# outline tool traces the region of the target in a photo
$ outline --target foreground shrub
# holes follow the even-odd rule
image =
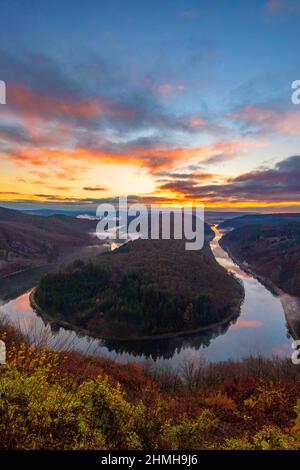
[[[93,381],[85,381],[79,387],[71,380],[67,378],[61,379],[60,383],[50,381],[51,369],[42,366],[29,374],[18,371],[16,367],[8,365],[1,369],[0,376],[0,448],[13,449],[137,449],[141,447],[138,436],[135,432],[135,424],[138,420],[141,410],[139,406],[134,406],[126,401],[119,387],[114,388],[109,385],[106,378],[99,378]]]
[[[162,428],[162,438],[165,442],[166,449],[175,450],[189,450],[206,449],[210,447],[209,440],[208,442],[206,433],[217,426],[218,421],[211,411],[207,410],[203,410],[196,420],[183,419],[180,424],[172,424],[168,421]]]
[[[7,365],[0,367],[0,449],[143,449],[148,450],[239,449],[262,450],[281,449],[300,449],[300,402],[296,405],[299,388],[298,373],[291,370],[288,364],[285,373],[282,361],[249,359],[235,363],[207,364],[200,362],[194,366],[187,363],[177,370],[153,368],[143,368],[136,364],[121,365],[107,359],[87,357],[73,352],[56,352],[43,348],[38,349],[22,342],[22,338],[15,334],[3,336],[0,323],[0,337],[5,339],[7,344]],[[263,378],[262,370],[269,364],[269,378]]]
[[[250,439],[247,435],[242,438],[238,439],[234,439],[234,438],[226,440],[226,443],[224,447],[227,450],[294,450],[299,449],[299,442],[291,435],[282,432],[278,427],[274,426],[265,426]]]

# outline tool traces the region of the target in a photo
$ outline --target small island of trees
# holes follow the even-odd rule
[[[86,263],[78,261],[56,273],[48,274],[42,278],[35,292],[34,299],[39,308],[54,320],[67,322],[74,326],[87,330],[99,336],[117,338],[130,338],[191,330],[216,324],[238,313],[243,296],[243,288],[237,279],[218,264],[211,251],[208,242],[200,252],[189,252],[184,249],[184,242],[180,240],[138,240],[127,244],[115,252],[96,257],[96,261]]]

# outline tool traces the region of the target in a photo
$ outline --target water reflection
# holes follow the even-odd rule
[[[208,330],[207,331],[186,336],[178,336],[173,338],[141,341],[122,341],[104,340],[103,343],[109,351],[113,351],[119,354],[129,353],[135,357],[142,355],[146,358],[151,358],[155,360],[162,358],[167,359],[171,359],[174,355],[178,355],[182,349],[191,348],[198,350],[201,348],[209,348],[212,341],[215,338],[226,333],[228,329],[236,320],[236,319],[227,323]]]
[[[188,354],[196,358],[205,356],[209,361],[217,361],[229,359],[238,359],[253,354],[291,356],[291,342],[285,320],[285,316],[280,299],[275,296],[258,281],[235,264],[228,255],[220,246],[218,242],[222,234],[214,227],[216,237],[211,243],[212,250],[218,262],[235,275],[242,281],[245,289],[245,297],[239,317],[226,324],[198,334],[167,339],[139,341],[117,341],[96,339],[61,328],[51,328],[30,308],[29,293],[24,294],[2,306],[1,310],[4,315],[19,325],[20,329],[28,335],[31,341],[35,342],[44,341],[50,347],[55,349],[59,348],[72,349],[91,354],[110,357],[124,363],[129,360],[142,361],[148,358],[161,362],[167,362],[177,366]]]

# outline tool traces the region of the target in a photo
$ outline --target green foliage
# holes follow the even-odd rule
[[[257,223],[253,225],[242,226],[224,235],[220,242],[225,249],[227,248],[240,260],[248,263],[255,273],[271,281],[286,292],[296,296],[300,296],[300,227],[299,214],[296,214],[298,221],[292,220],[289,222],[279,222],[271,224],[263,223]]]
[[[101,431],[105,435],[109,447],[113,442],[113,447],[117,449],[137,449],[141,448],[141,443],[135,429],[143,415],[143,405],[133,405],[126,401],[119,385],[113,388],[108,384],[107,378],[104,379],[100,377],[98,379],[86,381],[79,387],[78,394],[86,415],[85,422],[88,421],[88,425]]]
[[[197,328],[218,322],[237,310],[243,297],[243,289],[236,279],[229,275],[215,260],[207,244],[201,252],[193,253],[187,252],[182,241],[172,240],[164,241],[139,240],[124,247],[118,252],[101,256],[93,263],[75,263],[62,271],[44,276],[40,282],[35,294],[35,299],[41,308],[55,318],[69,321],[76,325],[101,334],[106,327],[113,331],[113,324],[127,326],[138,334],[143,335]]]
[[[298,399],[297,404],[295,408],[295,411],[297,415],[296,422],[296,427],[298,436],[300,437],[300,399],[299,401]]]
[[[237,439],[235,438],[227,439],[225,444],[224,449],[229,450],[294,450],[299,449],[299,445],[293,436],[282,432],[278,427],[274,426],[265,426],[250,439],[247,435],[242,438]]]
[[[126,401],[119,387],[110,386],[106,378],[85,381],[79,386],[73,381],[65,379],[58,382],[51,382],[50,377],[51,367],[39,367],[29,374],[18,371],[15,366],[7,366],[1,369],[0,384],[0,440],[2,448],[27,449],[138,449],[142,446],[135,431],[135,425],[139,421],[142,407],[132,405]]]
[[[170,421],[164,424],[161,431],[162,433],[162,438],[165,443],[166,449],[173,450],[189,450],[206,449],[212,447],[207,438],[206,432],[211,429],[216,427],[218,422],[213,413],[209,410],[204,409],[199,415],[196,420],[189,420],[185,418],[178,424],[172,424]]]
[[[137,364],[122,365],[106,359],[86,356],[73,352],[57,352],[27,345],[20,334],[7,325],[3,327],[0,321],[0,338],[5,340],[7,345],[7,364],[0,367],[0,449],[96,449],[121,450],[142,449],[149,450],[160,449],[175,450],[222,449],[277,450],[300,449],[300,400],[295,407],[299,386],[299,372],[290,373],[293,367],[288,359],[272,360],[250,358],[244,361],[214,364],[197,363],[193,368],[187,363],[177,371],[162,370],[157,374],[156,367],[148,369]],[[269,373],[269,377],[261,378],[264,370]]]

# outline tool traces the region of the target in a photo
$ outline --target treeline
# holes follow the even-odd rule
[[[116,283],[114,280],[115,273],[107,268],[96,266],[90,263],[77,262],[66,271],[53,274],[48,274],[42,279],[36,292],[36,301],[45,310],[60,319],[64,319],[80,326],[92,326],[95,332],[101,332],[102,319],[109,322],[124,322],[135,326],[142,333],[153,333],[165,330],[176,330],[196,327],[219,321],[222,313],[213,308],[211,296],[201,293],[189,296],[169,291],[150,281],[137,272],[121,275]]]
[[[248,263],[255,273],[268,279],[286,292],[296,296],[300,296],[300,222],[292,221],[282,223],[249,225],[236,229],[224,235],[221,240],[221,244],[226,250],[226,247],[239,259]]]
[[[147,241],[139,240],[123,247],[118,252],[98,257],[96,262],[83,263],[79,261],[59,272],[47,275],[41,280],[35,293],[35,300],[40,307],[54,318],[67,321],[99,334],[113,331],[117,324],[128,325],[128,331],[123,329],[123,336],[131,330],[139,335],[157,334],[196,328],[213,324],[228,317],[234,312],[238,313],[239,307],[243,297],[243,288],[235,278],[227,273],[215,260],[207,244],[202,253],[186,252],[182,241]]]
[[[280,224],[288,222],[300,222],[300,213],[274,213],[272,214],[249,214],[240,216],[225,220],[219,224],[219,227],[223,229],[228,228],[238,228],[251,225],[272,224]]]

